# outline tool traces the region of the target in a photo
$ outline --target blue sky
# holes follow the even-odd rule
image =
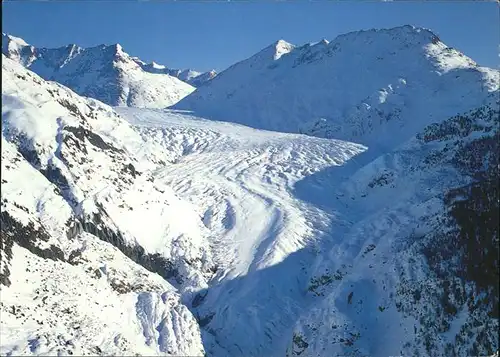
[[[281,38],[298,45],[323,39],[331,40],[341,33],[363,29],[390,27],[408,24],[430,28],[447,44],[458,49],[484,66],[499,67],[498,46],[500,42],[499,5],[494,2],[363,2],[241,1],[220,2],[200,1],[82,1],[11,1],[3,2],[3,31],[24,38],[27,42],[39,47],[56,47],[74,43],[84,47],[102,44],[120,43],[126,52],[149,62],[153,60],[173,68],[192,68],[205,71],[213,68],[219,71],[238,61],[246,58],[275,41]]]

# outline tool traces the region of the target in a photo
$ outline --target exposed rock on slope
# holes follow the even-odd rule
[[[431,125],[401,147],[353,170],[350,179],[333,192],[340,204],[345,202],[344,215],[356,217],[355,224],[344,234],[349,242],[324,254],[311,278],[309,293],[312,299],[311,306],[299,321],[290,339],[288,355],[293,356],[341,355],[354,356],[397,354],[419,356],[457,356],[490,355],[499,350],[498,329],[499,210],[498,206],[500,103],[496,92],[484,106]],[[399,343],[388,343],[387,336]],[[347,261],[351,264],[338,264]]]

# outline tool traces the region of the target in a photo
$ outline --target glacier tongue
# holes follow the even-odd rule
[[[167,131],[182,130],[192,136],[186,140],[195,140],[189,155],[181,157],[171,164],[156,172],[155,179],[174,189],[180,196],[193,204],[211,234],[208,238],[218,270],[208,290],[200,292],[193,303],[202,324],[208,326],[206,337],[210,342],[212,336],[215,342],[206,343],[207,352],[217,355],[270,355],[285,351],[285,338],[304,303],[303,291],[307,288],[308,263],[314,260],[321,238],[329,223],[330,215],[296,198],[293,191],[296,182],[327,167],[338,166],[367,149],[361,145],[298,135],[262,131],[232,124],[209,121],[176,112],[127,108],[121,108],[117,111],[133,124],[146,130],[157,127]]]

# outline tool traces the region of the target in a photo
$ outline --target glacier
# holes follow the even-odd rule
[[[282,40],[211,78],[174,105],[165,102],[148,105],[141,101],[103,103],[101,94],[110,95],[108,91],[82,93],[78,88],[95,82],[77,77],[74,85],[36,71],[24,40],[16,53],[8,44],[9,56],[2,55],[2,112],[0,316],[0,355],[321,356],[381,356],[394,355],[449,356],[492,355],[498,351],[498,257],[499,71],[485,68],[445,45],[429,30],[408,26],[390,29],[357,32],[299,47]],[[125,56],[143,72],[135,58]],[[166,69],[154,63],[154,70]]]

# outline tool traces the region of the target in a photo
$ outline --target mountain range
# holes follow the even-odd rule
[[[129,56],[119,44],[111,45],[104,45],[88,48],[83,48],[73,44],[54,49],[44,48],[37,48],[28,44],[23,39],[2,33],[2,52],[5,56],[22,64],[45,79],[56,81],[70,88],[80,95],[95,98],[110,105],[119,106],[152,107],[157,108],[165,107],[173,104],[193,91],[195,86],[199,86],[216,75],[214,71],[202,73],[191,70],[176,70],[166,68],[155,63],[147,64],[135,57]]]
[[[355,32],[299,47],[281,40],[218,74],[175,71],[128,56],[118,45],[83,49],[71,46],[53,50],[35,48],[11,36],[3,37],[2,74],[2,124],[0,272],[0,355],[15,355],[310,356],[499,356],[499,235],[500,71],[482,67],[458,51],[447,46],[432,31],[408,25],[396,28]],[[183,82],[207,78],[195,88]]]
[[[378,142],[383,129],[384,135],[393,130],[407,130],[410,134],[439,117],[445,117],[477,106],[478,100],[498,84],[498,71],[482,67],[455,49],[448,47],[430,30],[408,26],[398,28],[355,32],[339,36],[330,42],[325,40],[312,44],[296,46],[280,40],[251,57],[232,66],[201,88],[174,105],[173,108],[192,111],[198,115],[218,120],[230,121],[262,129],[309,134],[317,136],[367,142]]]

